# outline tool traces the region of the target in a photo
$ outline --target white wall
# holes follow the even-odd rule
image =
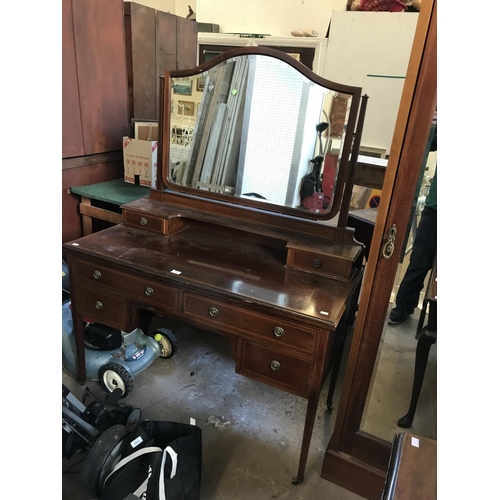
[[[419,13],[333,12],[331,28],[323,76],[331,80],[350,85],[362,87],[363,93],[369,96],[361,144],[364,146],[384,149],[389,154],[405,78],[394,78],[406,75],[407,68]],[[375,77],[367,75],[379,75]]]
[[[311,28],[317,31],[319,37],[325,37],[332,11],[344,11],[346,6],[346,0],[238,0],[197,0],[197,9],[191,4],[197,15],[197,21],[202,22],[218,24],[222,33],[254,33],[269,34],[273,36],[290,36],[292,29],[306,29]]]

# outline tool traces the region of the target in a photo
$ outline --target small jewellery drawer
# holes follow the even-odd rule
[[[328,255],[316,254],[312,252],[308,252],[292,249],[289,252],[287,264],[292,267],[301,269],[318,274],[335,277],[347,280],[349,279],[352,265],[351,261]]]
[[[310,362],[277,352],[263,346],[258,345],[248,341],[243,341],[236,372],[241,374],[280,388],[285,389],[300,395],[307,395],[309,385],[312,362]]]
[[[123,221],[126,225],[138,228],[144,229],[162,234],[165,234],[165,219],[134,211],[130,211],[125,209],[123,212]]]
[[[97,322],[101,322],[109,326],[121,329],[125,329],[125,313],[124,300],[119,298],[108,295],[100,291],[88,289],[80,287],[76,287],[74,294],[76,299],[72,302],[78,304],[78,311],[80,315],[87,319]]]
[[[133,296],[136,300],[154,305],[167,306],[174,309],[178,309],[179,301],[179,293],[178,289],[144,278],[137,277],[123,272],[113,270],[100,265],[85,261],[79,260],[75,260],[75,268],[77,277],[117,289]]]
[[[234,331],[268,340],[279,345],[286,345],[310,353],[314,352],[316,337],[316,331],[303,329],[283,320],[260,314],[223,302],[192,294],[185,293],[184,314],[203,319],[206,323],[216,325],[228,331]]]

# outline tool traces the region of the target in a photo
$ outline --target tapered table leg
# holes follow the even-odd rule
[[[309,397],[302,441],[298,472],[296,477],[292,480],[292,484],[297,485],[301,483],[304,479],[304,473],[313,431],[319,398],[319,390],[314,395]]]

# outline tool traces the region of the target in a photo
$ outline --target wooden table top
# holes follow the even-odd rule
[[[109,263],[116,267],[149,274],[172,284],[177,283],[182,286],[196,285],[209,292],[214,289],[230,298],[243,299],[246,303],[266,306],[279,312],[295,315],[304,321],[311,320],[317,327],[320,322],[329,329],[336,328],[346,307],[346,302],[353,292],[361,277],[361,272],[357,271],[349,283],[344,282],[285,267],[285,251],[221,234],[202,231],[188,227],[169,237],[121,224],[63,245],[72,252]]]
[[[386,487],[382,496],[382,500],[435,500],[437,496],[437,441],[410,433],[401,433],[395,441],[387,478]]]

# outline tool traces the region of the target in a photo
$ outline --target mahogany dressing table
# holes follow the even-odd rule
[[[352,183],[366,104],[360,89],[324,80],[284,53],[270,48],[247,47],[228,52],[193,70],[166,72],[162,82],[158,180],[149,197],[122,205],[123,223],[65,244],[71,287],[72,307],[80,384],[86,382],[85,361],[84,318],[129,332],[138,327],[146,329],[153,314],[170,317],[225,336],[230,340],[237,373],[308,399],[298,472],[293,484],[302,482],[320,393],[331,366],[337,373],[342,346],[341,320],[345,320],[352,302],[357,301],[362,274],[363,246],[354,239],[352,229],[346,227]],[[195,89],[197,77],[205,78],[191,142],[182,150],[170,141],[170,132],[176,118],[178,91],[188,80]],[[321,122],[339,93],[348,99],[343,136],[337,139],[338,162],[333,185],[322,189],[322,156],[328,123]],[[307,176],[314,181],[313,193],[302,189]]]

